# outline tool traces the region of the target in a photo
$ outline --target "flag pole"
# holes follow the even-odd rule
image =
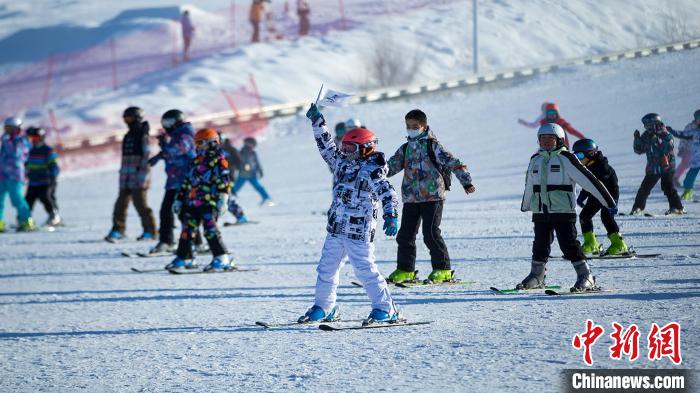
[[[324,84],[322,83],[316,99],[315,104],[317,105],[324,87]]]

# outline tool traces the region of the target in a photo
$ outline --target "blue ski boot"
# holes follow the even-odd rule
[[[105,240],[112,243],[116,243],[125,239],[125,235],[121,232],[113,229],[110,232],[105,238]]]
[[[156,240],[156,236],[154,233],[148,232],[143,232],[137,239],[137,241],[151,241]]]
[[[333,307],[331,311],[327,313],[324,309],[316,305],[314,305],[302,316],[298,319],[298,323],[325,322],[330,322],[339,320],[339,310],[338,306]]]
[[[373,309],[367,318],[362,323],[363,326],[367,326],[372,324],[383,323],[397,323],[400,319],[400,314],[398,310],[395,305],[392,305],[392,311],[388,312],[380,309]]]
[[[212,260],[209,265],[204,268],[204,271],[219,272],[231,270],[235,268],[234,264],[229,258],[228,254],[222,254],[224,255],[215,256]]]
[[[197,265],[194,259],[185,260],[179,257],[177,257],[164,268],[167,270],[172,270],[181,271],[186,269],[190,269],[197,268]]]

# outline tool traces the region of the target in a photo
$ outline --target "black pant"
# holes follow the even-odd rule
[[[450,270],[450,261],[447,247],[441,235],[440,226],[444,201],[432,201],[434,202],[410,203],[404,203],[402,211],[401,224],[396,239],[398,244],[397,261],[397,268],[404,271],[414,271],[416,259],[416,248],[415,239],[422,219],[423,222],[422,229],[424,243],[430,249],[431,261],[433,270]]]
[[[646,205],[646,201],[651,191],[660,179],[661,181],[661,187],[668,200],[670,209],[683,209],[682,203],[673,183],[673,173],[667,173],[663,174],[646,174],[641,184],[636,196],[633,208],[633,210],[637,208],[644,210]]]
[[[50,215],[54,215],[58,210],[55,197],[56,184],[52,184],[37,186],[28,186],[25,198],[31,212],[32,209],[36,200],[39,199],[43,205],[46,211]]]
[[[550,222],[542,221],[535,221],[534,228],[535,237],[532,250],[533,255],[532,259],[535,261],[547,262],[551,251],[551,245],[554,239],[555,231],[560,248],[563,253],[564,258],[572,262],[577,261],[585,260],[585,256],[581,249],[580,243],[577,239],[577,234],[575,222],[565,221]]]
[[[610,234],[619,232],[619,227],[613,215],[605,208],[600,204],[598,200],[591,196],[590,195],[579,215],[580,223],[582,232],[584,233],[593,231],[593,224],[592,219],[597,213],[599,210],[601,213],[601,219],[606,229],[608,235]]]
[[[228,254],[217,226],[218,214],[214,208],[208,207],[201,207],[197,208],[191,207],[184,207],[180,217],[182,224],[182,230],[176,254],[183,259],[191,259],[193,256],[193,242],[200,238],[198,226],[203,225],[204,231],[204,235],[214,256]]]
[[[161,242],[169,244],[174,244],[174,240],[173,231],[175,227],[175,217],[172,211],[172,207],[178,192],[178,189],[171,189],[165,191],[159,214],[160,216],[159,239]],[[196,234],[193,240],[194,240],[195,245],[200,246],[203,242],[198,228]]]

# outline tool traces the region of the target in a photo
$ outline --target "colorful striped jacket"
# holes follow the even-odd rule
[[[25,165],[29,182],[29,186],[42,186],[54,183],[59,173],[58,158],[57,154],[54,149],[46,144],[40,144],[42,145],[32,147]]]

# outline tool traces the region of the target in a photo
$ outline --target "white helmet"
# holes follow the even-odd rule
[[[10,117],[5,120],[4,125],[6,127],[15,127],[17,128],[21,127],[22,123],[22,119],[18,117]]]
[[[355,118],[349,118],[345,123],[345,127],[349,132],[349,130],[362,127],[361,121],[359,119]]]
[[[565,139],[565,134],[563,129],[558,124],[554,123],[547,123],[539,127],[538,134],[538,138],[543,135],[553,135],[560,139]]]

